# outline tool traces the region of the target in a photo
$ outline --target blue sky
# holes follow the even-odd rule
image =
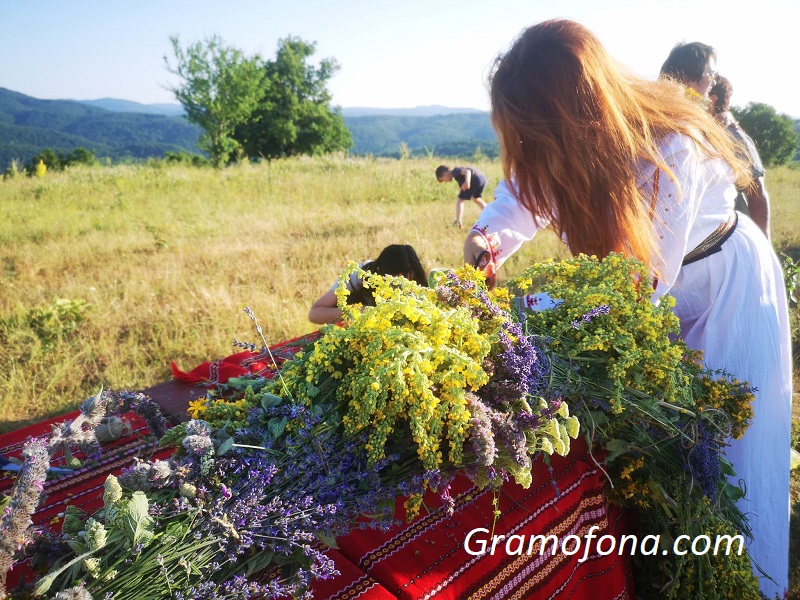
[[[718,68],[734,85],[733,104],[742,106],[751,101],[763,102],[800,119],[800,96],[796,63],[800,0],[765,0],[747,5],[706,0],[635,1],[631,0],[492,0],[449,2],[427,0],[125,0],[1,0],[0,9],[0,86],[39,98],[94,99],[108,97],[147,103],[175,102],[167,87],[178,82],[166,69],[163,56],[171,56],[169,35],[178,35],[184,45],[215,34],[247,54],[273,58],[279,39],[292,35],[317,44],[315,59],[333,57],[342,67],[329,83],[334,103],[343,107],[409,107],[434,104],[489,110],[485,79],[491,62],[524,27],[548,18],[567,17],[581,22],[597,34],[616,59],[644,76],[654,77],[675,42],[702,41],[718,49]]]

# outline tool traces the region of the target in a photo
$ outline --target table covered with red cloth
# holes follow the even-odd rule
[[[537,599],[560,598],[607,600],[634,599],[630,555],[598,550],[596,540],[605,535],[620,536],[631,532],[626,514],[606,502],[606,479],[582,440],[575,440],[568,457],[551,456],[550,466],[542,460],[534,461],[533,483],[527,490],[509,481],[497,495],[498,518],[494,521],[494,492],[477,488],[464,476],[451,482],[452,515],[448,515],[436,493],[426,494],[422,514],[407,524],[402,499],[397,499],[397,524],[387,531],[373,529],[367,524],[336,540],[338,548],[327,550],[340,575],[313,584],[314,597],[321,600],[446,599]],[[150,456],[155,448],[144,423],[134,415],[128,415],[134,425],[132,434],[105,447],[101,460],[67,475],[48,478],[45,488],[46,499],[33,518],[35,525],[61,527],[58,516],[69,502],[89,511],[102,507],[102,489],[106,476],[132,464],[135,455]],[[275,345],[270,352],[244,352],[182,372],[173,364],[174,380],[144,391],[170,415],[184,419],[189,400],[203,394],[201,386],[212,386],[245,373],[270,374],[272,357],[280,364],[314,338],[314,334]],[[0,452],[7,457],[18,456],[27,437],[48,434],[52,423],[76,417],[77,412],[18,430],[0,436]],[[536,544],[529,553],[529,539],[534,536],[555,536],[560,547],[553,555],[549,541],[543,555]],[[491,549],[491,535],[499,536],[493,553],[469,554],[464,541],[471,530],[477,530],[467,548],[476,553],[482,540],[488,540],[487,549]],[[577,536],[584,544],[572,555],[561,552],[565,536]],[[9,493],[15,474],[0,472],[0,492]],[[9,587],[27,570],[24,563],[10,572]],[[592,529],[596,539],[585,549],[585,534]]]
[[[493,492],[476,488],[465,476],[452,483],[453,515],[448,517],[436,495],[428,493],[424,502],[430,511],[405,524],[402,500],[397,502],[397,515],[404,522],[385,532],[368,529],[355,531],[338,540],[337,565],[342,574],[337,578],[315,584],[315,597],[333,600],[398,598],[406,600],[439,599],[545,599],[604,600],[634,598],[630,557],[613,552],[602,556],[593,542],[587,552],[582,545],[574,555],[552,554],[549,541],[542,556],[537,545],[528,553],[530,537],[555,535],[559,543],[569,534],[582,538],[594,526],[595,536],[630,534],[626,514],[606,503],[604,476],[588,454],[584,443],[576,441],[568,457],[553,457],[550,470],[540,459],[534,463],[533,483],[528,490],[512,483],[505,484],[499,494],[500,517],[493,523]],[[491,540],[491,536],[506,536],[496,545],[494,554],[472,555],[465,548],[465,539],[471,530],[478,530],[467,546],[473,553],[479,551],[479,540]],[[602,548],[604,554],[610,548],[607,542]]]
[[[118,475],[122,469],[131,465],[136,457],[144,459],[156,457],[165,458],[172,453],[172,449],[158,449],[156,440],[148,436],[148,429],[144,421],[135,414],[128,414],[123,416],[131,425],[131,433],[120,439],[104,444],[100,458],[88,460],[77,452],[74,457],[81,459],[84,465],[67,474],[49,473],[43,489],[44,500],[32,518],[35,527],[49,527],[55,531],[60,531],[62,521],[61,516],[69,504],[91,513],[103,507],[104,482],[109,474]],[[8,459],[20,459],[23,446],[31,438],[49,436],[54,425],[73,420],[80,412],[75,411],[17,430],[0,435],[0,454]],[[21,577],[32,578],[27,563],[23,562],[12,569],[7,579],[7,589],[12,590]],[[16,478],[16,472],[0,470],[0,493],[10,495]],[[56,453],[51,462],[52,466],[63,468],[67,466],[63,453]]]

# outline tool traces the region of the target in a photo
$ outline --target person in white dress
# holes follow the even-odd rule
[[[685,97],[682,89],[670,81],[649,81],[620,68],[589,29],[569,20],[552,20],[527,28],[495,63],[490,80],[493,123],[500,139],[505,180],[496,187],[494,201],[486,206],[464,242],[464,259],[469,265],[488,255],[485,269],[490,279],[509,256],[544,227],[552,226],[574,253],[604,256],[615,250],[644,260],[657,280],[653,301],[667,292],[675,297],[682,337],[691,348],[702,350],[706,367],[725,370],[756,388],[753,422],[741,440],[733,440],[726,454],[746,486],[746,496],[739,504],[748,517],[754,538],[748,549],[754,562],[770,576],[760,578],[760,590],[771,598],[788,588],[789,467],[792,367],[787,301],[781,265],[768,239],[747,216],[735,214],[736,183],[748,178],[730,140],[703,108]],[[690,262],[684,258],[702,243],[710,248]]]

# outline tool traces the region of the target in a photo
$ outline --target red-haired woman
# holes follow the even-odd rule
[[[465,241],[465,261],[472,264],[488,249],[491,260],[485,269],[492,272],[540,229],[551,225],[574,253],[604,256],[615,250],[645,261],[658,281],[653,301],[668,291],[675,298],[682,336],[689,346],[703,351],[706,367],[726,370],[757,388],[753,422],[741,440],[734,440],[726,454],[747,486],[747,500],[741,506],[748,516],[755,537],[749,548],[752,557],[778,584],[762,577],[761,588],[768,596],[781,595],[788,584],[789,461],[791,410],[791,355],[787,305],[781,265],[766,237],[748,217],[735,214],[736,183],[748,178],[726,133],[701,106],[685,97],[683,89],[671,81],[650,81],[626,71],[613,60],[596,37],[579,23],[555,19],[525,29],[507,52],[497,59],[490,80],[493,124],[499,136],[505,177]]]

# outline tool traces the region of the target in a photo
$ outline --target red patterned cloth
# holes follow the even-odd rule
[[[110,474],[118,474],[122,468],[132,465],[134,455],[149,459],[157,448],[157,442],[144,440],[149,431],[143,420],[134,414],[124,415],[131,423],[133,431],[130,435],[103,446],[102,456],[97,460],[85,460],[85,466],[68,474],[49,474],[44,487],[46,501],[33,516],[34,525],[41,525],[56,521],[58,513],[63,511],[67,504],[73,504],[82,509],[90,512],[102,506],[102,490],[106,477]],[[52,430],[52,425],[67,422],[79,415],[78,411],[47,420],[25,428],[0,435],[0,453],[7,458],[18,458],[25,443],[29,438],[47,436]],[[0,471],[0,493],[10,493],[16,474],[12,472]],[[53,459],[51,466],[66,467],[63,454],[57,454]],[[173,451],[161,449],[158,455],[169,455]],[[76,458],[85,459],[82,455],[76,453]]]
[[[316,331],[309,334],[288,340],[264,350],[257,352],[246,351],[234,354],[220,360],[204,362],[188,372],[181,371],[174,362],[171,363],[173,378],[179,381],[193,385],[200,385],[212,387],[218,384],[227,382],[230,378],[239,377],[250,374],[267,377],[273,376],[276,370],[284,361],[292,357],[306,346],[320,337],[320,332]]]
[[[78,452],[74,455],[87,465],[68,474],[49,474],[44,487],[44,500],[32,518],[35,527],[48,526],[55,531],[61,531],[61,514],[69,503],[89,513],[103,507],[103,493],[105,480],[109,474],[118,475],[124,467],[130,466],[136,456],[143,458],[166,457],[172,453],[172,449],[158,449],[155,441],[146,438],[149,432],[143,420],[133,413],[123,417],[131,422],[132,433],[114,442],[104,444],[102,455],[98,460],[87,460]],[[7,458],[20,458],[21,452],[28,438],[49,436],[53,425],[70,421],[78,416],[79,411],[50,419],[0,436],[0,454]],[[8,575],[7,588],[12,589],[23,575],[30,579],[30,571],[26,563],[20,563]],[[16,472],[0,471],[0,493],[10,494],[16,477]],[[51,465],[63,468],[67,466],[62,452],[53,457]]]
[[[314,584],[315,598],[335,600],[398,598],[404,600],[441,599],[463,600],[496,599],[526,599],[621,600],[634,598],[630,556],[610,552],[608,539],[598,552],[596,540],[605,535],[619,536],[629,532],[626,514],[607,504],[605,478],[588,454],[584,443],[577,441],[568,457],[552,457],[552,474],[541,459],[534,464],[534,482],[528,490],[512,483],[505,484],[499,495],[500,518],[493,524],[493,493],[489,490],[479,490],[464,476],[452,483],[453,515],[447,516],[437,495],[428,493],[424,501],[430,512],[405,525],[384,532],[368,529],[357,531],[338,539],[339,551],[333,556],[342,574],[333,580]],[[549,541],[542,556],[537,545],[528,553],[528,543],[534,535],[554,535],[560,541],[569,535],[578,536],[583,543],[575,555],[551,554],[552,545]],[[472,556],[463,548],[467,533],[476,528],[486,529],[479,539],[490,540],[492,534],[503,537],[492,555]],[[586,550],[584,537],[594,525],[596,537]],[[397,516],[404,521],[403,501],[397,500]],[[505,542],[511,536],[524,536],[515,539],[507,549]]]
[[[534,462],[533,483],[527,491],[514,483],[504,485],[498,497],[499,519],[493,524],[493,492],[475,488],[465,476],[457,479],[450,485],[455,513],[448,517],[437,494],[429,493],[423,501],[427,511],[409,523],[385,532],[364,527],[336,540],[340,548],[327,551],[341,573],[334,578],[313,583],[314,597],[320,600],[425,600],[492,600],[569,598],[576,600],[621,600],[634,598],[630,556],[598,552],[596,543],[590,544],[585,561],[583,545],[575,555],[551,554],[549,543],[543,556],[535,546],[532,553],[515,554],[516,543],[506,552],[507,536],[525,536],[525,551],[531,535],[555,535],[560,542],[567,534],[582,538],[594,525],[595,540],[606,534],[617,537],[630,532],[625,513],[607,504],[605,477],[589,455],[583,440],[576,440],[568,457],[552,456],[550,468],[541,460]],[[102,506],[103,483],[109,473],[117,474],[137,456],[150,457],[155,448],[145,440],[147,429],[143,422],[132,414],[133,434],[106,447],[102,460],[66,476],[47,478],[45,503],[34,515],[34,524],[60,526],[58,515],[70,502],[89,512]],[[207,387],[247,373],[269,374],[275,371],[269,353],[244,352],[213,362],[206,362],[185,374],[172,364],[177,381]],[[152,398],[175,417],[184,417],[189,399],[195,397],[197,388],[172,381],[152,388]],[[27,437],[47,435],[52,425],[77,416],[76,412],[0,436],[0,452],[7,457],[18,456]],[[475,528],[484,528],[503,538],[492,555],[472,556],[463,548],[466,535]],[[270,349],[277,365],[319,336],[315,333],[279,344]],[[0,492],[10,492],[14,474],[0,472]],[[23,563],[9,573],[9,588],[28,570]],[[397,518],[406,523],[402,498],[397,503]],[[158,457],[168,456],[172,450],[158,450]]]

